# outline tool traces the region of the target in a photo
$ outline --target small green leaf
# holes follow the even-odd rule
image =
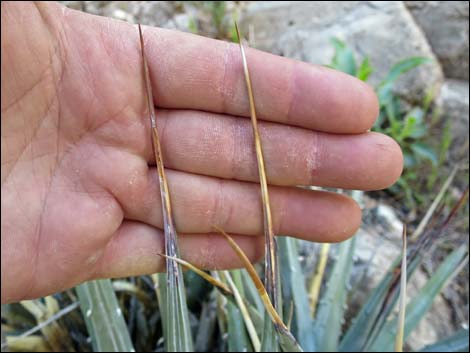
[[[356,76],[356,63],[352,52],[346,45],[346,44],[337,38],[332,38],[331,42],[335,49],[335,54],[332,61],[331,67],[351,75]]]
[[[428,145],[424,143],[416,142],[412,144],[411,143],[410,147],[412,151],[413,151],[415,155],[422,159],[429,160],[434,166],[438,165],[438,158],[436,154],[432,148]]]
[[[370,64],[370,61],[368,57],[367,57],[365,58],[364,58],[360,65],[360,66],[356,75],[358,79],[362,80],[363,81],[367,81],[370,75],[373,71],[373,69]]]
[[[400,76],[414,68],[429,62],[431,62],[431,59],[423,57],[410,57],[412,58],[405,59],[396,64],[391,70],[387,76],[377,87],[377,93],[381,108],[391,103],[393,99],[392,89],[395,82]]]
[[[408,151],[405,150],[403,153],[404,159],[404,167],[407,168],[411,168],[417,165],[417,161],[414,155]]]
[[[405,118],[404,125],[400,133],[397,137],[397,140],[402,141],[406,138],[408,138],[412,133],[417,123],[417,119],[413,116],[410,115]]]
[[[194,17],[192,15],[189,19],[188,28],[191,33],[197,34],[199,30],[198,31],[198,26],[196,21]]]
[[[422,57],[411,57],[401,61],[394,65],[385,79],[381,83],[379,86],[387,85],[395,82],[400,76],[414,68],[432,61],[430,58]]]

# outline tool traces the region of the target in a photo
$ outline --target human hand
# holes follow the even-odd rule
[[[69,10],[57,4],[43,3],[2,2],[1,21],[1,192],[1,303],[46,295],[94,278],[130,276],[162,271],[164,262],[157,254],[164,252],[160,193],[153,155],[137,29],[133,25]],[[224,239],[211,230],[215,223],[231,234],[253,261],[263,255],[263,220],[248,100],[239,50],[236,45],[158,28],[143,28],[162,145],[182,258],[204,268],[229,268],[241,265]],[[348,197],[328,192],[299,189],[295,185],[312,185],[367,190],[384,188],[396,180],[402,171],[402,155],[397,143],[384,135],[368,132],[378,114],[376,94],[365,84],[342,73],[248,49],[247,57],[252,79],[269,183],[275,233],[316,241],[337,242],[351,236],[360,225],[360,208]]]

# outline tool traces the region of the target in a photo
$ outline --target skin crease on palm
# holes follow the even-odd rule
[[[152,273],[163,269],[163,260],[156,254],[163,253],[162,212],[157,175],[153,159],[149,119],[146,110],[143,69],[136,26],[67,9],[55,3],[1,2],[1,303],[47,295],[95,278],[128,276]],[[239,260],[222,237],[213,233],[212,225],[216,224],[232,235],[253,262],[263,257],[262,210],[248,100],[239,50],[236,45],[188,34],[155,28],[143,27],[160,133],[182,258],[204,268],[219,269],[241,266]],[[402,154],[397,144],[386,136],[368,132],[378,114],[378,103],[373,90],[355,78],[324,68],[248,49],[247,58],[252,78],[271,199],[275,233],[315,241],[337,242],[352,236],[361,223],[360,208],[347,196],[295,187],[305,185],[369,190],[385,188],[395,182],[402,171]]]

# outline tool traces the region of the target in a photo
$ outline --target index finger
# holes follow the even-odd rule
[[[375,93],[368,85],[353,77],[337,71],[277,56],[256,50],[247,48],[246,52],[259,119],[333,133],[360,133],[370,129],[378,114],[378,103]],[[249,104],[238,45],[182,32],[143,26],[146,53],[152,83],[155,106],[166,108],[201,110],[249,117]],[[93,38],[93,59],[112,63],[112,67],[106,65],[107,77],[119,77],[119,82],[133,82],[143,75],[137,70],[142,68],[139,45],[138,31],[136,26],[123,22],[85,14],[73,11],[73,16],[67,16],[69,27],[81,29],[72,32],[76,43],[90,43],[89,38]],[[90,60],[90,50],[85,46],[77,46],[85,52],[80,56]],[[99,65],[96,60],[90,70],[98,70]],[[102,72],[96,72],[96,76],[104,76]]]
[[[378,114],[378,103],[375,93],[368,85],[353,77],[331,69],[277,56],[247,47],[246,53],[253,86],[257,112],[260,119],[328,132],[343,133],[360,133],[369,129],[373,124]],[[145,34],[148,56],[154,89],[155,104],[161,107],[202,110],[241,116],[249,116],[249,105],[240,52],[238,45],[189,34],[154,28],[146,28]]]

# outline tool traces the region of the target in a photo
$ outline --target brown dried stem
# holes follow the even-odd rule
[[[265,265],[265,287],[275,308],[279,311],[278,288],[277,278],[278,276],[278,265],[276,243],[274,236],[271,213],[268,189],[262,146],[258,128],[255,104],[250,75],[247,62],[246,57],[237,23],[235,21],[235,27],[241,52],[242,59],[245,78],[248,92],[250,108],[250,113],[254,138],[258,166],[259,178],[260,183],[263,208],[266,258]]]
[[[171,205],[167,181],[165,173],[158,131],[157,128],[155,110],[153,102],[153,96],[147,60],[145,54],[145,50],[142,32],[140,24],[138,24],[142,58],[144,66],[144,73],[146,89],[146,96],[147,106],[151,124],[153,149],[158,172],[161,196],[163,208],[163,215],[165,239],[165,251],[167,256],[177,257],[176,232],[173,222]],[[168,272],[172,271],[176,271],[176,264],[172,261],[166,261]]]

